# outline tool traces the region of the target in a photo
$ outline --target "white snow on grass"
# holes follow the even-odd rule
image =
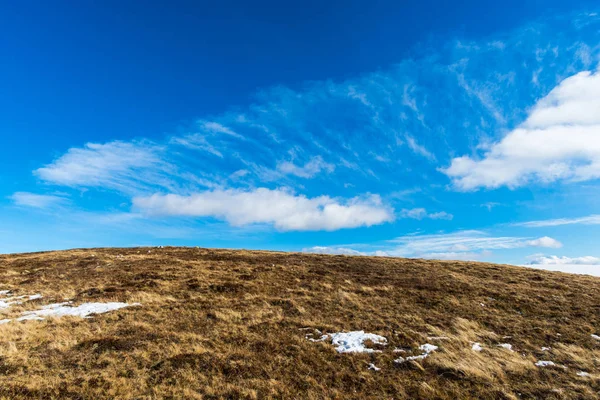
[[[420,350],[426,352],[424,353],[429,353],[437,350],[438,348],[439,347],[431,344],[424,344],[419,347]]]
[[[551,347],[542,347],[541,350],[544,351],[550,351],[551,349]]]
[[[591,334],[591,336],[593,339],[598,340],[600,341],[600,336],[593,334]]]
[[[371,370],[375,371],[379,371],[382,369],[380,368],[379,368],[372,363],[370,363],[368,369]]]
[[[370,333],[366,333],[363,331],[353,331],[351,332],[341,332],[323,335],[318,339],[307,338],[309,340],[315,342],[331,339],[331,342],[339,353],[367,353],[380,352],[379,350],[371,349],[365,346],[364,342],[368,340],[376,344],[387,345],[387,339],[382,336]]]
[[[587,372],[583,371],[579,371],[578,373],[577,371],[577,376],[583,377],[587,377],[592,376]]]
[[[480,343],[476,342],[474,344],[473,342],[472,349],[474,351],[480,352],[484,349],[483,348]]]
[[[535,365],[539,367],[556,366],[556,365],[554,362],[550,361],[546,361],[540,360],[535,363]]]
[[[19,320],[24,319],[31,319],[37,317],[41,318],[48,317],[53,317],[74,316],[82,318],[88,318],[93,314],[100,314],[112,311],[131,306],[138,306],[142,304],[136,303],[131,304],[119,302],[110,302],[106,303],[85,303],[78,306],[71,306],[66,303],[58,303],[45,306],[38,310],[24,312]]]
[[[42,298],[42,294],[36,294],[32,295],[23,295],[19,296],[5,297],[0,300],[0,309],[5,309],[10,307],[15,304],[21,304],[26,301],[36,300]],[[0,295],[5,296],[11,293],[9,291],[0,291]]]
[[[400,357],[399,358],[394,360],[394,362],[399,364],[402,363],[409,361],[413,361],[422,360],[428,357],[430,353],[437,350],[438,348],[439,347],[431,344],[426,344],[419,346],[419,350],[420,350],[424,353],[416,356]]]
[[[332,345],[336,346],[336,350],[340,353],[360,353],[364,352],[368,353],[377,352],[381,352],[379,351],[365,347],[364,342],[368,340],[376,344],[387,345],[387,339],[382,336],[370,333],[366,333],[363,331],[354,331],[352,332],[340,332],[327,335],[323,335],[331,338]]]
[[[64,302],[45,305],[36,310],[22,312],[20,317],[16,318],[16,321],[41,320],[48,318],[56,317],[73,316],[83,318],[90,318],[92,315],[105,313],[127,307],[134,306],[140,306],[140,303],[131,303],[133,304],[119,302],[97,303],[84,303],[78,306],[71,306],[69,302]],[[4,324],[13,321],[10,319],[0,320],[0,324]]]
[[[498,344],[498,347],[501,347],[510,351],[514,351],[512,349],[512,345],[508,343],[501,343],[503,344]]]

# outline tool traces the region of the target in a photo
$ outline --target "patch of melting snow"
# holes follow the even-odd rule
[[[69,303],[58,303],[45,306],[38,310],[24,312],[22,318],[32,316],[43,318],[44,317],[51,317],[74,316],[84,318],[88,318],[93,314],[99,314],[108,312],[131,306],[139,306],[142,304],[136,303],[108,302],[110,303],[85,303],[74,307],[67,304]]]
[[[551,347],[541,347],[541,350],[544,351],[550,351],[551,349]]]
[[[399,358],[394,360],[394,362],[400,364],[409,361],[413,361],[422,360],[429,356],[430,353],[437,350],[438,348],[439,347],[431,344],[426,344],[419,346],[419,348],[424,353],[418,356],[400,357]]]
[[[593,334],[591,334],[591,336],[593,339],[598,340],[600,341],[600,336]]]
[[[501,343],[503,344],[498,344],[498,347],[501,347],[510,351],[514,351],[512,349],[512,345],[508,343]]]
[[[5,309],[10,307],[15,304],[21,304],[25,301],[37,300],[43,297],[41,294],[36,294],[32,295],[25,295],[8,297],[4,297],[0,302],[0,309]],[[0,291],[0,295],[5,296],[11,293],[9,291]]]
[[[480,352],[484,349],[483,348],[480,343],[476,342],[474,344],[473,342],[472,349],[474,351]]]
[[[315,342],[331,339],[331,342],[339,353],[366,353],[381,352],[378,350],[372,349],[365,347],[364,342],[368,340],[376,344],[387,345],[387,339],[382,336],[370,333],[366,333],[363,331],[353,331],[351,332],[341,332],[323,335],[318,339],[308,338],[308,340]]]
[[[578,373],[577,371],[577,376],[583,377],[587,377],[592,376],[587,372],[583,371],[579,371]]]
[[[368,369],[371,370],[375,371],[379,371],[382,369],[380,368],[379,368],[372,363],[370,363]]]
[[[556,364],[554,362],[550,361],[546,361],[540,360],[535,363],[536,366],[541,367],[552,366],[556,366]]]
[[[78,306],[70,306],[71,302],[64,302],[45,305],[36,310],[22,312],[20,317],[16,318],[17,321],[38,320],[43,320],[48,317],[56,317],[73,316],[83,318],[89,318],[94,314],[101,314],[127,307],[134,306],[140,306],[140,303],[131,303],[133,304],[119,302],[97,303],[84,303]],[[8,319],[0,320],[0,324],[11,322],[12,320]]]

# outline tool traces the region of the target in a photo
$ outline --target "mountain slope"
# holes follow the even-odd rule
[[[598,398],[600,391],[600,336],[600,284],[599,278],[480,263],[183,248],[130,248],[77,250],[0,256],[0,325],[0,398],[132,398],[141,399],[168,398],[412,398],[441,399]],[[44,305],[71,302],[45,309],[80,310],[98,302],[119,305],[107,313],[58,317],[39,313]],[[361,343],[358,331],[376,335]],[[45,319],[16,321],[28,315]],[[338,352],[351,349],[364,352]]]

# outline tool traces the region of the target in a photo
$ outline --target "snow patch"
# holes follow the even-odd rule
[[[133,304],[119,302],[97,303],[84,303],[78,306],[70,306],[71,302],[64,302],[45,305],[36,310],[22,312],[20,317],[16,318],[16,321],[38,320],[43,320],[48,317],[56,317],[73,316],[83,318],[89,318],[94,314],[101,314],[127,307],[134,306],[140,306],[140,303],[131,303]],[[10,319],[0,320],[0,324],[4,324],[13,321]],[[38,295],[28,297],[33,297]]]
[[[42,294],[36,294],[32,295],[26,295],[7,297],[3,298],[0,302],[0,309],[5,309],[10,307],[15,304],[21,304],[26,301],[36,300],[42,298]],[[0,295],[5,296],[11,293],[9,291],[0,291]]]
[[[554,362],[550,361],[546,361],[540,360],[535,363],[536,366],[541,367],[552,366],[556,366],[556,364]]]
[[[541,351],[550,351],[551,349],[551,347],[543,347],[542,346]]]
[[[376,344],[387,345],[387,339],[382,336],[370,333],[366,333],[363,331],[353,331],[351,332],[341,332],[323,335],[320,339],[308,339],[312,341],[323,341],[330,338],[331,342],[339,353],[366,353],[381,352],[376,350],[365,347],[364,342],[368,340]]]
[[[375,371],[379,371],[382,369],[377,367],[372,363],[370,363],[368,369],[371,370]]]
[[[600,336],[593,334],[591,334],[591,336],[593,339],[598,340],[600,341]]]
[[[476,342],[474,344],[473,342],[472,349],[474,351],[480,352],[484,349],[483,348],[480,343]]]
[[[587,377],[592,376],[587,372],[583,371],[579,371],[578,373],[577,371],[577,376],[583,377]]]
[[[510,351],[514,351],[512,349],[512,345],[508,343],[501,343],[503,344],[498,344],[498,347],[501,347]]]
[[[45,306],[38,310],[24,312],[19,320],[30,317],[38,317],[43,319],[43,317],[53,317],[74,316],[84,318],[88,318],[93,314],[99,314],[108,312],[131,306],[139,306],[142,304],[136,303],[131,304],[119,302],[110,302],[108,303],[85,303],[74,307],[66,304],[69,303],[58,303]]]
[[[394,362],[400,364],[409,361],[413,361],[422,360],[429,356],[430,353],[437,350],[438,348],[439,347],[431,344],[426,344],[419,346],[419,348],[424,353],[418,356],[400,357],[399,358],[394,360]]]

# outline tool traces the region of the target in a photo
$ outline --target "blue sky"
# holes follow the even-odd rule
[[[600,254],[595,243],[600,231],[600,209],[596,200],[600,191],[600,10],[593,2],[509,1],[504,3],[423,1],[411,6],[394,2],[301,2],[293,3],[224,1],[217,5],[199,2],[87,2],[32,2],[8,5],[1,18],[0,154],[5,170],[0,176],[0,253],[100,246],[168,245],[264,249],[489,261],[593,273],[600,270]]]

